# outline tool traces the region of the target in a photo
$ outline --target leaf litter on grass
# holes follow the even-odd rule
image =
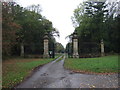
[[[35,67],[49,62],[53,60],[52,59],[50,60],[49,60],[45,59],[47,60],[41,59],[13,59],[9,60],[3,61],[2,69],[3,73],[2,71],[3,78],[2,76],[3,80],[2,84],[3,83],[2,87],[4,88],[5,86],[5,88],[12,87],[16,84],[22,81],[25,77],[31,73],[31,72]]]

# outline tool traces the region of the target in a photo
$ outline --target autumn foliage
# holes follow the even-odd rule
[[[15,23],[14,19],[13,21],[14,17],[12,15],[12,4],[11,3],[3,2],[2,5],[2,48],[3,60],[5,57],[3,56],[10,56],[11,55],[11,51],[12,47],[16,44],[16,34],[17,30],[21,28],[19,24]]]
[[[34,6],[29,6],[29,8],[24,8],[19,5],[15,2],[2,2],[2,47],[2,53],[3,59],[6,59],[6,57],[13,56],[20,56],[21,49],[21,45],[23,45],[25,49],[24,50],[24,56],[26,55],[37,54],[42,55],[43,53],[43,39],[45,32],[48,32],[51,38],[50,43],[55,42],[55,40],[53,36],[53,34],[57,33],[56,29],[53,27],[52,22],[48,20],[40,14],[41,10],[40,6],[38,5]]]

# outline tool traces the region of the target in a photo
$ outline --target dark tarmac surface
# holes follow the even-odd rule
[[[118,88],[118,76],[117,74],[111,75],[91,75],[76,73],[74,73],[68,70],[64,69],[63,65],[64,63],[64,59],[58,62],[55,62],[59,59],[56,59],[56,60],[49,63],[45,65],[39,69],[29,78],[17,86],[16,88]]]

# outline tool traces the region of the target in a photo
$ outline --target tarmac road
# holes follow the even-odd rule
[[[64,59],[58,62],[55,61],[59,60],[59,58],[54,61],[51,62],[38,69],[38,71],[37,71],[29,78],[17,86],[16,88],[118,88],[118,76],[117,74],[111,75],[90,75],[86,74],[74,73],[68,70],[64,69],[63,64],[64,64],[65,56]]]

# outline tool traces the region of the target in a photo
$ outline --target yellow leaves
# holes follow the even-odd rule
[[[93,88],[95,88],[95,86],[93,85],[90,86]]]
[[[94,85],[88,84],[90,83],[86,84],[88,83],[84,84],[86,83],[81,83],[80,86],[82,88],[96,88],[96,86]]]

